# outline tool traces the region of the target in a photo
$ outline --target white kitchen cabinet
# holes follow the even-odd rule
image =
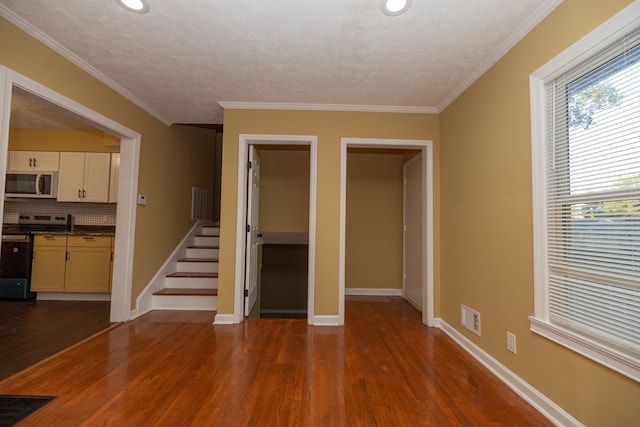
[[[118,189],[119,172],[120,166],[120,153],[112,153],[111,156],[110,181],[109,186],[109,203],[117,203]]]
[[[31,151],[9,151],[8,160],[8,170],[13,171],[59,171],[59,152]]]
[[[62,152],[60,155],[60,168],[58,182],[58,190],[57,201],[85,202],[108,202],[109,196],[109,180],[111,164],[111,157],[110,153],[93,153],[71,152]]]

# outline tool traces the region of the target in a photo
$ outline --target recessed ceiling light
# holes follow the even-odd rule
[[[130,11],[143,14],[148,12],[150,8],[146,0],[116,0],[121,6]]]
[[[406,12],[409,8],[411,4],[411,0],[382,0],[382,10],[386,15],[393,16],[397,16]]]

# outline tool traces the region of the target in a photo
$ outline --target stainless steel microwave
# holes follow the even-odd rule
[[[5,197],[36,198],[57,198],[58,176],[58,171],[8,171],[6,175],[5,193]]]

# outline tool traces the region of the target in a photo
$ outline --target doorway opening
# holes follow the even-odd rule
[[[261,312],[267,317],[271,309],[273,313],[284,312],[289,317],[306,317],[309,324],[315,323],[314,308],[316,190],[316,170],[317,136],[265,135],[240,135],[238,169],[238,195],[236,241],[235,297],[233,323],[240,323],[245,315],[257,316]],[[270,274],[275,283],[281,283],[282,261],[297,260],[297,266],[293,271],[290,264],[285,268],[299,279],[306,274],[306,303],[303,309],[299,298],[284,310],[278,307],[268,308],[271,302],[265,292],[271,292],[271,297],[280,298],[288,291],[276,286],[269,290],[266,282],[263,290],[259,279],[260,263],[270,262]],[[270,173],[265,176],[267,196],[280,199],[268,204],[262,203],[261,155],[267,162],[268,168],[278,169],[277,164],[283,160],[281,154],[286,152],[289,159],[302,157],[308,160],[308,168],[288,167],[290,171],[297,170],[296,175],[301,176],[300,169],[308,170],[307,190],[301,192],[300,183],[289,182],[285,194],[275,188],[287,178]],[[290,210],[283,216],[283,209],[287,209],[287,197],[296,199],[298,208]],[[299,210],[300,198],[306,196],[308,209]],[[260,205],[266,207],[262,213]]]
[[[308,244],[309,222],[310,158],[310,147],[303,145],[251,145],[249,156],[251,166],[249,170],[247,223],[252,227],[247,236],[247,248],[251,253],[250,262],[258,264],[247,263],[247,286],[249,297],[245,305],[245,315],[251,317],[274,318],[306,318],[308,313]]]
[[[341,173],[339,299],[339,324],[344,324],[344,300],[348,290],[350,294],[373,295],[401,295],[422,311],[423,323],[433,326],[433,154],[432,140],[401,140],[354,138],[343,138],[341,142]],[[393,248],[388,252],[391,259],[387,262],[384,258],[384,252],[387,242],[375,242],[377,232],[387,226],[392,227],[387,240]],[[378,221],[370,224],[363,219],[372,208],[382,210],[389,217],[370,215]],[[383,264],[377,272],[370,266],[374,265]],[[368,255],[380,258],[377,262],[369,259]],[[348,187],[352,192],[348,201],[347,197]],[[392,208],[387,207],[387,203],[393,203]],[[363,245],[364,250],[359,251],[358,247]],[[347,289],[347,273],[350,281]]]
[[[124,321],[130,319],[133,263],[133,246],[135,234],[138,166],[141,135],[90,109],[6,67],[0,66],[0,152],[6,156],[8,149],[12,96],[15,90],[77,121],[120,139],[120,164],[116,216],[116,229],[110,311],[110,322]],[[0,177],[6,174],[7,162],[0,162]],[[4,196],[5,182],[3,178],[0,182],[0,196]],[[0,204],[0,217],[4,218],[4,204]]]

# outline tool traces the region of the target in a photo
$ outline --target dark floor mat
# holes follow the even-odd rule
[[[31,414],[54,398],[50,396],[26,396],[4,395],[0,395],[0,427],[7,427],[12,426]]]

